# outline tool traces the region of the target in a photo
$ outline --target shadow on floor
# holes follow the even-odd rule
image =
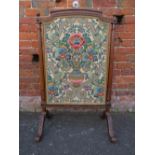
[[[112,113],[114,127],[118,141],[117,144],[110,144],[107,134],[107,128],[106,121],[99,118],[100,113],[59,113],[55,114],[51,121],[46,119],[44,131],[44,136],[43,140],[39,143],[34,143],[34,139],[37,129],[39,113],[25,113],[21,112],[20,115],[20,124],[19,128],[20,130],[20,155],[135,155],[135,118],[134,113]]]

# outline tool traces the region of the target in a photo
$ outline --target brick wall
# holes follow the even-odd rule
[[[124,15],[121,23],[114,28],[115,36],[114,59],[113,78],[113,82],[112,105],[114,110],[118,110],[122,111],[126,110],[133,111],[134,109],[134,89],[135,83],[134,79],[135,77],[134,67],[135,63],[134,60],[135,56],[134,39],[135,17],[134,19],[135,4],[134,0],[80,0],[80,4],[81,8],[94,8],[102,10],[104,14],[110,16],[117,15]],[[31,108],[36,106],[36,97],[40,96],[39,83],[39,63],[33,62],[32,61],[33,54],[38,54],[38,38],[36,26],[35,21],[35,15],[39,12],[43,16],[48,15],[50,10],[55,8],[59,9],[72,7],[72,0],[60,0],[62,1],[57,3],[52,0],[19,0],[19,19],[20,25],[19,29],[20,33],[19,38],[19,49],[20,73],[19,77],[20,87],[20,101],[21,107],[26,105],[31,104]]]

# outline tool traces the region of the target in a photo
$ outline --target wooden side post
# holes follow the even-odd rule
[[[40,67],[40,87],[41,99],[41,103],[42,111],[39,118],[38,129],[37,136],[35,137],[35,141],[38,142],[40,142],[43,136],[43,132],[45,121],[45,119],[48,114],[49,117],[49,114],[46,109],[46,105],[45,100],[46,102],[45,95],[45,89],[44,74],[44,69],[43,54],[42,41],[42,37],[41,32],[42,34],[41,28],[41,24],[42,24],[40,20],[40,15],[38,12],[37,17],[37,23],[38,35],[39,47],[39,51]]]
[[[110,141],[113,143],[116,143],[117,139],[116,140],[115,134],[113,128],[112,117],[110,111],[111,107],[111,103],[112,87],[112,77],[113,67],[114,51],[114,32],[113,32],[116,20],[114,17],[114,22],[112,22],[111,26],[111,30],[110,45],[109,61],[108,79],[107,85],[107,89],[106,102],[105,109],[102,114],[101,117],[102,119],[106,119],[107,120],[107,124]]]

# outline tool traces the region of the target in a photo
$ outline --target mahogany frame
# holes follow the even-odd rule
[[[107,122],[109,137],[111,142],[114,143],[117,141],[113,130],[111,114],[110,115],[111,103],[112,80],[113,60],[113,45],[114,35],[113,30],[116,23],[116,18],[103,16],[102,11],[98,11],[93,9],[64,9],[62,10],[53,10],[51,11],[49,16],[44,17],[40,17],[40,14],[37,14],[36,20],[37,20],[38,37],[39,45],[39,50],[40,70],[40,83],[41,99],[41,103],[42,111],[39,120],[39,125],[37,135],[35,139],[37,143],[38,142],[42,139],[43,135],[43,130],[46,116],[48,119],[49,117],[49,111],[46,109],[53,107],[57,108],[62,107],[67,108],[71,108],[73,107],[78,109],[82,106],[82,108],[86,108],[90,107],[94,108],[99,108],[104,106],[104,110],[102,116],[100,117],[107,120]],[[44,67],[44,57],[43,48],[42,27],[42,23],[47,21],[51,21],[52,19],[56,17],[69,16],[73,16],[76,15],[96,17],[105,22],[107,22],[111,24],[111,28],[109,50],[108,69],[108,74],[106,94],[106,100],[105,105],[51,105],[46,104],[46,96]]]

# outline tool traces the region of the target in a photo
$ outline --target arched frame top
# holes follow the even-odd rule
[[[71,16],[78,15],[85,16],[98,17],[101,21],[111,23],[116,23],[116,21],[115,17],[108,17],[103,15],[102,11],[91,9],[63,9],[59,10],[54,10],[50,11],[50,12],[49,16],[44,17],[40,17],[40,14],[37,14],[38,20],[37,18],[37,22],[39,22],[39,23],[51,21],[53,18],[63,16]]]

